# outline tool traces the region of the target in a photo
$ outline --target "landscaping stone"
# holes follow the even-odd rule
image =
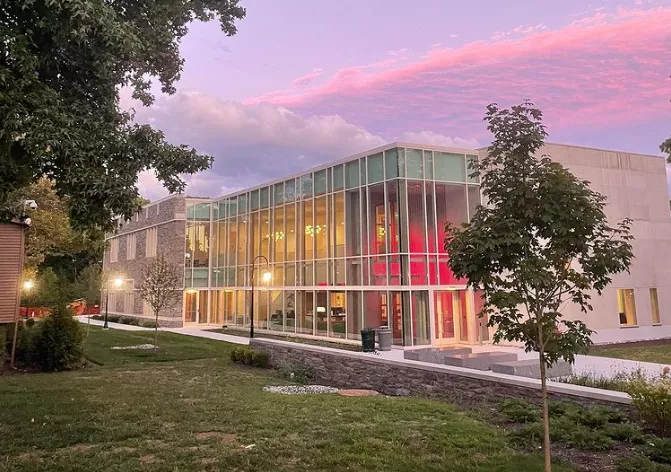
[[[493,363],[498,363],[517,360],[517,354],[500,352],[479,352],[481,353],[458,354],[444,358],[444,364],[454,366],[479,370],[490,370]]]
[[[345,396],[358,397],[371,396],[375,396],[379,395],[379,392],[373,390],[363,389],[342,389],[338,391],[338,395]]]
[[[289,386],[269,386],[263,387],[263,391],[274,393],[291,395],[314,394],[329,394],[338,393],[339,389],[332,387],[317,385],[295,386],[291,385]]]
[[[157,348],[158,347],[152,344],[140,344],[142,345],[124,346],[114,346],[110,348],[113,350],[152,350]]]
[[[540,367],[538,359],[528,359],[509,362],[502,362],[494,364],[491,367],[493,372],[511,375],[514,375],[531,378],[540,378]],[[547,370],[547,378],[565,377],[572,374],[572,369],[571,365],[564,361],[560,361]]]

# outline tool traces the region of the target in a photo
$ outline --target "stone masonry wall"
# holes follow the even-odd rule
[[[307,366],[316,374],[315,383],[341,388],[372,389],[388,395],[413,395],[442,398],[464,407],[478,407],[496,403],[505,398],[525,398],[537,404],[541,401],[540,389],[485,379],[480,379],[448,372],[438,372],[438,368],[433,369],[420,366],[409,366],[404,363],[386,360],[370,355],[370,359],[355,357],[345,351],[341,353],[323,349],[318,350],[308,346],[282,344],[256,338],[251,340],[250,347],[268,353],[272,367],[279,367],[283,365],[300,364]],[[629,410],[629,405],[603,400],[559,393],[551,393],[551,398],[564,400],[585,405],[604,405]]]
[[[119,291],[115,303],[110,299],[109,312],[131,316],[146,320],[154,320],[153,315],[144,315],[143,302],[136,289],[140,282],[145,265],[154,258],[146,258],[146,244],[147,228],[157,227],[157,251],[162,253],[183,271],[184,267],[185,221],[185,197],[181,195],[175,195],[143,208],[137,216],[125,222],[114,235],[108,235],[108,238],[114,237],[119,239],[118,262],[110,263],[109,258],[109,240],[103,263],[104,270],[122,274],[127,280],[124,290]],[[172,307],[160,313],[159,320],[159,325],[165,327],[182,327],[182,297],[179,301]],[[127,261],[127,252],[126,239],[130,233],[136,236],[136,249],[135,258]],[[134,291],[132,313],[124,313],[124,293]]]

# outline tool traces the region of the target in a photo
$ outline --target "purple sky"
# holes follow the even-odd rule
[[[138,118],[163,130],[170,141],[189,144],[216,157],[213,170],[191,177],[188,194],[216,196],[396,140],[467,147],[484,146],[490,139],[481,120],[486,103],[495,101],[507,106],[529,97],[543,109],[552,141],[657,154],[659,143],[671,134],[671,79],[671,0],[564,0],[560,2],[477,0],[466,2],[422,0],[412,3],[390,0],[342,0],[337,2],[241,0],[248,12],[235,37],[226,38],[215,23],[193,25],[181,48],[186,62],[176,96],[159,98],[152,108],[140,108],[122,92],[122,107],[135,106]],[[153,200],[165,194],[150,173],[140,176],[140,191]]]

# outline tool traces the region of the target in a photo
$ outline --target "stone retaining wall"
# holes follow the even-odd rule
[[[438,365],[433,366],[422,363],[384,359],[374,355],[280,341],[255,338],[249,341],[252,348],[269,353],[272,367],[301,364],[314,371],[316,383],[342,388],[372,389],[388,395],[413,395],[442,398],[463,406],[475,406],[496,403],[505,398],[524,398],[536,403],[540,402],[540,384],[538,380]],[[565,384],[552,383],[549,387],[551,398],[564,400],[587,405],[605,405],[629,410],[630,399],[625,394]]]

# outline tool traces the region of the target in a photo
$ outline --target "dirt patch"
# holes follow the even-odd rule
[[[40,457],[39,453],[35,452],[25,452],[20,454],[16,457],[20,460],[25,461],[39,461],[43,460]]]
[[[156,462],[156,457],[152,454],[146,454],[148,455],[141,456],[140,459],[139,459],[142,464],[151,464]]]
[[[75,444],[68,449],[70,449],[77,452],[85,452],[95,447],[94,445],[88,444]]]
[[[208,432],[202,432],[196,434],[196,439],[200,441],[212,439],[217,439],[223,442],[228,443],[237,443],[237,435],[228,433],[213,431]]]
[[[291,441],[296,441],[299,439],[299,435],[295,433],[291,433],[286,436],[286,440]]]
[[[379,392],[373,390],[355,389],[342,389],[338,391],[338,395],[344,396],[355,397],[364,397],[375,396],[379,395]]]
[[[113,454],[114,453],[134,453],[137,449],[133,447],[124,446],[120,446],[122,447],[116,447],[112,449]]]

